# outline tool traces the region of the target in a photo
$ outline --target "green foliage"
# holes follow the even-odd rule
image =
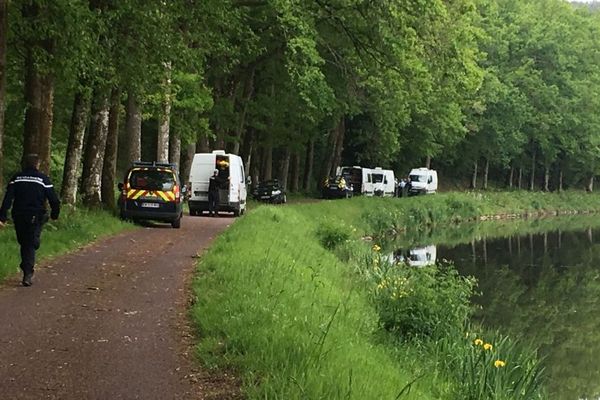
[[[341,244],[349,240],[350,236],[350,232],[348,227],[341,223],[335,221],[325,220],[320,223],[317,228],[316,234],[321,244],[327,249],[332,250]]]
[[[465,335],[449,336],[436,341],[432,348],[439,364],[455,383],[453,391],[455,398],[470,400],[490,399],[497,400],[525,400],[546,399],[547,395],[543,389],[543,367],[536,351],[518,341],[507,336],[496,333],[485,335],[480,335],[469,332]]]
[[[450,336],[460,335],[472,313],[471,298],[475,284],[474,279],[461,277],[451,264],[439,264],[417,268],[391,262],[377,251],[366,258],[361,274],[365,276],[370,286],[371,296],[378,312],[381,326],[385,329],[401,339],[438,339]]]

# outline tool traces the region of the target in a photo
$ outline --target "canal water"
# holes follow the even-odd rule
[[[474,317],[487,327],[519,337],[536,345],[540,350],[546,370],[548,391],[551,399],[565,400],[600,399],[600,215],[529,221],[515,221],[479,224],[460,227],[450,232],[431,231],[417,235],[411,244],[405,243],[394,252],[396,258],[402,257],[417,266],[444,259],[452,261],[462,274],[477,277],[479,295],[473,299],[480,307]]]

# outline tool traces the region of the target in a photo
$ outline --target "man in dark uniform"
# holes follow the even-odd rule
[[[12,207],[12,216],[16,232],[17,239],[20,246],[21,262],[20,267],[23,272],[22,286],[31,286],[35,263],[35,252],[39,248],[42,227],[48,218],[45,203],[47,199],[51,208],[50,216],[54,221],[58,218],[60,210],[60,203],[49,178],[38,170],[39,158],[35,153],[25,156],[23,170],[12,177],[8,184],[0,211],[0,227],[4,226],[7,220],[8,210]]]
[[[213,175],[209,180],[208,196],[209,216],[218,216],[219,206],[219,190],[222,185],[222,180],[219,176],[219,170],[215,168]]]

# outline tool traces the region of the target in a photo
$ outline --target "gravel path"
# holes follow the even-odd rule
[[[227,399],[239,396],[235,380],[223,374],[215,376],[199,369],[193,358],[193,342],[187,317],[188,289],[197,255],[209,246],[214,237],[235,220],[228,217],[217,218],[185,217],[181,229],[171,229],[169,225],[158,224],[117,235],[38,266],[32,288],[20,287],[20,276],[9,279],[0,290],[0,398],[11,399]],[[47,236],[53,233],[45,231],[42,238],[42,247]]]

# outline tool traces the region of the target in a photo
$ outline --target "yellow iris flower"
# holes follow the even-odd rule
[[[506,362],[502,360],[497,360],[494,362],[494,366],[497,368],[505,367],[506,366]]]
[[[492,344],[487,343],[483,345],[484,349],[485,350],[492,350],[493,348]]]
[[[479,346],[483,345],[484,341],[483,343],[483,340],[479,339],[475,339],[474,341],[474,345]]]
[[[373,251],[378,252],[382,249],[381,248],[379,245],[375,244],[374,243],[373,248],[372,246]]]

